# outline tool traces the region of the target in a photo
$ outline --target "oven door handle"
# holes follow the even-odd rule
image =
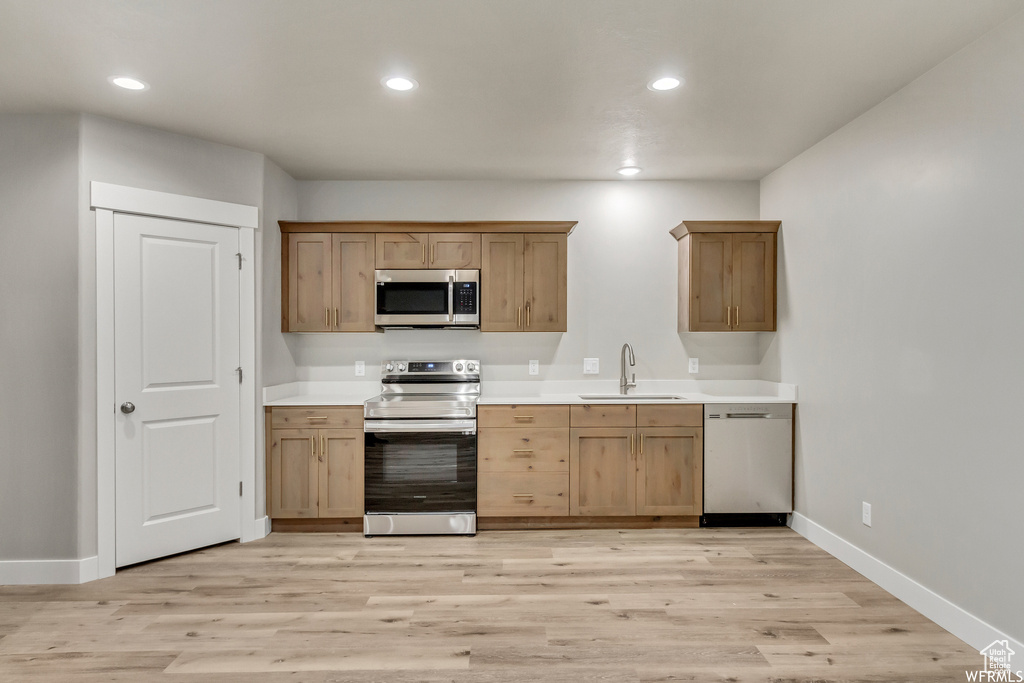
[[[364,433],[452,433],[470,435],[476,435],[476,420],[421,420],[409,419],[387,420],[378,420],[366,419],[364,423]]]

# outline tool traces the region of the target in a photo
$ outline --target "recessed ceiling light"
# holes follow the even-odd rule
[[[138,91],[148,89],[149,86],[145,83],[135,78],[124,76],[116,76],[109,79],[112,84],[125,89]]]
[[[647,87],[653,91],[665,91],[674,89],[680,86],[684,80],[673,77],[663,77],[654,80],[649,83]]]
[[[618,169],[617,172],[621,175],[629,177],[634,176],[640,173],[642,169],[640,167],[632,166],[627,166]]]
[[[387,88],[398,91],[409,91],[418,87],[418,82],[408,77],[396,76],[391,77],[387,77],[381,81]]]

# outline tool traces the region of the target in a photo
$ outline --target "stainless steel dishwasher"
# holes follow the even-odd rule
[[[743,514],[773,514],[792,512],[793,486],[793,405],[786,403],[774,404],[704,404],[704,515]]]

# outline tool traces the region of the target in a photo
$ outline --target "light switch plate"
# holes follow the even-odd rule
[[[583,371],[584,374],[599,374],[599,358],[584,358],[584,362]]]
[[[862,523],[867,526],[871,528],[871,505],[866,502],[862,502]]]
[[[365,376],[365,361],[355,361],[354,368],[354,372],[355,376]]]
[[[539,375],[539,360],[529,360],[529,375]]]
[[[689,359],[688,370],[689,374],[695,374],[699,372],[699,358],[695,357]]]

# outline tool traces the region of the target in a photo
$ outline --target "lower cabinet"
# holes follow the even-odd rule
[[[568,465],[569,455],[569,407],[539,405],[513,406],[478,406],[478,516],[565,516],[569,514]]]
[[[363,450],[362,409],[345,407],[316,408],[288,407],[269,409],[267,436],[267,507],[270,518],[334,518],[363,516]]]
[[[570,437],[570,514],[594,516],[677,515],[702,515],[703,463],[702,424],[702,405],[665,406],[661,405],[572,406]]]

